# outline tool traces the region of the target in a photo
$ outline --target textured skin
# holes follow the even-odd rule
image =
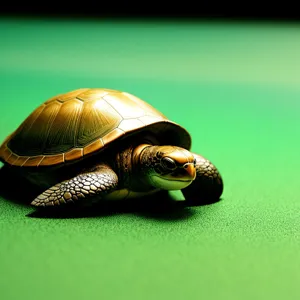
[[[0,147],[0,160],[10,165],[28,167],[61,165],[66,162],[73,162],[85,156],[101,150],[112,142],[132,132],[149,131],[155,135],[160,136],[163,143],[180,146],[189,149],[191,144],[191,139],[189,133],[179,125],[169,120],[160,112],[144,101],[128,93],[114,90],[96,88],[92,89],[78,89],[49,99],[33,111],[14,133],[7,138]]]
[[[37,198],[30,203],[34,206],[56,206],[83,201],[90,202],[94,199],[98,199],[102,198],[106,195],[114,190],[117,186],[118,182],[118,178],[114,171],[107,167],[100,167],[97,171],[81,174],[69,180],[64,181],[55,185],[44,192],[37,197]]]
[[[182,189],[182,192],[186,200],[193,203],[202,202],[208,202],[215,201],[219,199],[223,191],[223,183],[222,178],[219,172],[215,166],[208,160],[201,156],[197,154],[193,153],[193,154],[196,159],[196,179],[186,188]]]

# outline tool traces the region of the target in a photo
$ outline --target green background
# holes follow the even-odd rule
[[[299,195],[300,139],[300,25],[279,23],[179,22],[102,20],[16,19],[1,18],[0,23],[0,111],[0,139],[2,140],[21,123],[26,116],[43,101],[59,93],[82,87],[103,87],[127,91],[144,99],[189,130],[193,138],[192,149],[213,161],[218,167],[224,179],[225,188],[221,201],[213,204],[167,211],[157,208],[151,211],[135,209],[114,211],[73,218],[41,218],[28,216],[34,209],[9,201],[3,196],[0,200],[0,298],[4,300],[17,299],[281,299],[300,299],[300,286]]]

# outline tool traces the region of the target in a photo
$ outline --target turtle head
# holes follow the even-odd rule
[[[148,146],[143,149],[140,156],[141,167],[144,178],[154,187],[166,190],[178,190],[187,187],[196,178],[196,170],[195,166],[196,162],[194,156],[186,149],[174,146]]]

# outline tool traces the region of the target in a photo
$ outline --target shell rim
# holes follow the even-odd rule
[[[72,148],[66,152],[59,153],[54,155],[49,154],[33,156],[21,156],[13,152],[8,146],[9,140],[14,137],[14,132],[7,137],[2,144],[0,148],[0,159],[4,164],[8,164],[12,166],[25,168],[36,167],[52,167],[62,165],[69,163],[75,163],[85,159],[96,153],[100,153],[116,140],[123,139],[123,140],[134,134],[136,134],[145,130],[154,131],[154,135],[158,135],[164,138],[167,142],[163,144],[168,144],[177,146],[182,147],[188,150],[192,149],[191,148],[191,137],[189,133],[185,128],[174,122],[169,120],[164,120],[160,121],[157,121],[139,128],[135,128],[131,130],[126,131],[123,135],[116,138],[110,141],[104,145],[99,149],[83,155],[79,158],[72,159],[68,161],[64,159],[66,154],[74,150],[76,148]],[[45,157],[49,157],[60,156],[60,154],[63,158],[63,160],[58,160],[51,163],[41,164]],[[35,158],[43,156],[38,164],[32,165],[26,165],[27,160]],[[155,132],[154,127],[165,125],[159,132]],[[7,149],[11,154],[6,158],[3,154]],[[19,159],[25,161],[21,164],[16,164],[15,162]],[[83,150],[89,145],[95,142],[97,139],[81,148]],[[9,160],[12,155],[16,159],[11,163]],[[165,133],[169,131],[173,132],[173,136]]]

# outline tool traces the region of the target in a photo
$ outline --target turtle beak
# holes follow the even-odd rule
[[[186,163],[183,167],[183,168],[185,172],[185,174],[183,176],[184,179],[187,180],[191,180],[191,181],[195,179],[196,177],[196,169],[193,163]]]

